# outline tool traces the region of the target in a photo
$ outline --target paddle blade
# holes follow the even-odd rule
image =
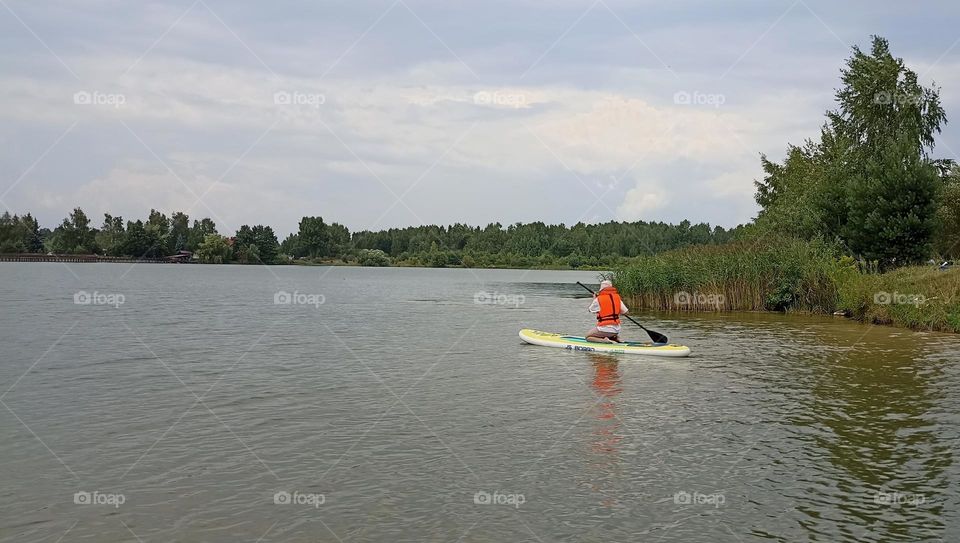
[[[650,330],[643,328],[648,334],[654,343],[665,343],[663,344],[669,343],[668,337],[658,332]]]

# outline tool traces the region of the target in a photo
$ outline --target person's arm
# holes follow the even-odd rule
[[[598,313],[600,310],[600,306],[598,301],[595,297],[588,309],[591,313]]]
[[[620,314],[625,314],[629,313],[629,310],[622,300],[621,299],[620,310]]]

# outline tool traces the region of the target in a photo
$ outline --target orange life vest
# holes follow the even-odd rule
[[[600,308],[597,314],[597,326],[601,326],[620,325],[620,318],[621,299],[615,288],[609,287],[598,291],[597,298]]]

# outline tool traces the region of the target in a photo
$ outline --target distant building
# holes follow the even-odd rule
[[[181,250],[175,254],[167,257],[168,261],[179,263],[184,263],[191,262],[193,258],[193,254],[191,251]]]

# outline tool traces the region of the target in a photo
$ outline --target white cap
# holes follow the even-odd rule
[[[600,289],[609,288],[613,287],[612,281],[608,280],[604,280],[600,282]]]

